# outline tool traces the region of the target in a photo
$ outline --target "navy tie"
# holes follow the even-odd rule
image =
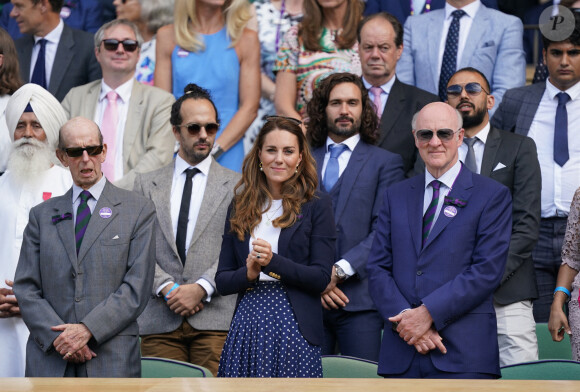
[[[566,103],[570,100],[570,96],[566,93],[561,92],[556,95],[558,99],[558,103],[555,120],[554,139],[554,161],[561,167],[569,160],[568,141],[567,133],[568,131],[568,118],[567,114]]]
[[[185,245],[186,243],[187,229],[189,217],[189,211],[191,202],[192,188],[192,178],[201,171],[197,168],[190,168],[185,170],[186,178],[182,195],[178,220],[176,239],[176,246],[180,257],[183,264],[185,264],[186,256]]]
[[[46,73],[45,64],[45,48],[47,41],[46,39],[42,39],[37,42],[40,46],[40,47],[31,80],[31,82],[39,85],[45,89],[47,89]]]
[[[330,153],[330,157],[328,161],[323,181],[325,189],[329,191],[333,188],[339,177],[339,167],[338,158],[348,147],[343,144],[333,144],[329,146]]]
[[[444,52],[439,82],[439,97],[444,103],[447,99],[447,84],[452,75],[455,73],[457,65],[457,58],[460,24],[460,18],[467,14],[462,10],[456,10],[451,13],[453,18],[449,28],[445,44]]]

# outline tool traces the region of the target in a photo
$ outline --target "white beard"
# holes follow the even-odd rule
[[[7,169],[11,172],[16,180],[23,183],[35,180],[47,170],[53,166],[52,157],[54,153],[47,143],[33,138],[21,138],[13,143],[12,148],[7,165]]]

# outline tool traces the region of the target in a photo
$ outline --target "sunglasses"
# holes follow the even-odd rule
[[[418,141],[424,143],[429,142],[432,138],[435,133],[431,130],[424,129],[422,130],[417,130],[415,133]],[[437,136],[441,141],[445,142],[450,141],[453,137],[455,133],[460,131],[454,131],[451,129],[444,128],[446,129],[440,129],[436,131]]]
[[[479,83],[475,82],[470,82],[472,83],[468,83],[464,86],[458,85],[460,84],[451,85],[447,87],[447,96],[457,97],[461,94],[464,88],[468,95],[475,96],[479,95],[482,91],[489,95],[489,94]]]
[[[291,121],[296,124],[299,125],[303,124],[301,123],[303,122],[295,118],[291,117],[283,116],[274,115],[265,117],[266,122],[273,121],[274,121],[278,119],[283,119]]]
[[[217,123],[209,123],[203,124],[195,123],[191,123],[189,124],[176,126],[179,128],[186,128],[191,136],[194,136],[200,133],[202,127],[204,128],[207,134],[212,135],[216,134],[219,128],[219,124]]]
[[[120,41],[116,39],[105,39],[100,42],[102,42],[105,49],[109,51],[116,51],[118,47],[119,44],[122,44],[125,51],[130,52],[131,52],[135,51],[138,47],[138,42],[134,40],[127,39],[122,41]]]
[[[84,151],[86,151],[89,156],[96,156],[102,153],[103,149],[103,145],[100,145],[96,146],[76,147],[68,148],[64,148],[65,153],[70,157],[73,158],[80,157],[82,156]]]

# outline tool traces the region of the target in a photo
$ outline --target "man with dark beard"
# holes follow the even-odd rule
[[[498,338],[501,366],[538,359],[538,349],[531,300],[538,297],[533,261],[531,253],[538,239],[540,216],[541,173],[534,141],[530,138],[490,127],[488,111],[494,104],[494,98],[490,93],[489,83],[483,74],[474,68],[463,68],[455,73],[450,79],[447,86],[448,104],[457,109],[462,115],[465,132],[463,143],[459,148],[459,158],[471,171],[496,180],[509,188],[513,198],[512,223],[512,232],[506,268],[500,285],[494,294],[494,305],[497,317],[498,328]]]
[[[219,126],[218,113],[208,91],[194,84],[188,84],[183,94],[172,106],[170,120],[175,138],[179,143],[179,150],[174,162],[153,172],[137,175],[134,190],[152,199],[156,207],[159,224],[156,236],[156,271],[151,297],[145,310],[138,320],[142,339],[142,355],[169,358],[202,365],[216,374],[222,349],[233,313],[236,296],[221,296],[216,292],[214,279],[221,247],[223,228],[228,206],[233,196],[233,189],[240,175],[219,165],[210,154]]]
[[[24,228],[28,222],[29,211],[34,206],[52,197],[64,194],[72,186],[72,180],[68,171],[54,164],[59,129],[67,120],[66,114],[58,101],[47,91],[35,84],[26,84],[13,94],[6,106],[6,119],[12,146],[7,165],[7,171],[0,179],[0,221],[2,225],[0,240],[0,344],[4,353],[0,358],[0,377],[23,377],[25,366],[25,348],[29,331],[20,316],[20,310],[12,289],[14,276],[19,256]]]
[[[317,162],[320,191],[329,193],[332,198],[337,231],[336,252],[336,262],[333,267],[331,282],[321,296],[322,305],[325,309],[324,314],[325,339],[322,350],[323,355],[334,354],[337,343],[341,354],[378,361],[383,320],[376,310],[368,292],[366,265],[368,254],[374,238],[377,218],[383,195],[388,186],[404,179],[403,159],[398,155],[374,146],[378,137],[376,112],[362,81],[359,77],[349,73],[336,73],[323,80],[315,91],[307,109],[309,120],[307,124],[307,137],[313,148],[313,155]]]

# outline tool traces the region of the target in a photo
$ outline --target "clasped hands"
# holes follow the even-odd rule
[[[204,306],[203,301],[206,297],[207,293],[201,285],[197,283],[190,284],[183,284],[172,291],[168,296],[167,292],[171,289],[172,284],[165,286],[161,292],[163,296],[167,296],[167,304],[172,311],[184,317],[187,317],[203,310]]]
[[[18,316],[20,316],[20,309],[16,298],[12,289],[13,285],[13,281],[9,280],[5,280],[6,285],[10,288],[0,288],[0,318],[8,318]]]
[[[98,355],[90,349],[87,344],[92,336],[92,334],[84,324],[63,324],[51,327],[51,331],[61,331],[62,333],[54,340],[53,345],[54,349],[61,355],[62,355],[64,360],[74,363],[85,363]]]
[[[413,345],[420,354],[425,354],[437,348],[441,353],[446,354],[447,351],[442,342],[442,338],[433,326],[433,320],[427,308],[423,305],[416,308],[405,311],[387,319],[394,323],[398,323],[396,330],[401,338],[406,341],[409,345]]]
[[[248,255],[246,260],[247,274],[247,281],[255,281],[259,276],[262,267],[266,267],[272,259],[273,255],[272,251],[271,246],[268,242],[262,239],[258,238],[252,242],[252,251]]]

